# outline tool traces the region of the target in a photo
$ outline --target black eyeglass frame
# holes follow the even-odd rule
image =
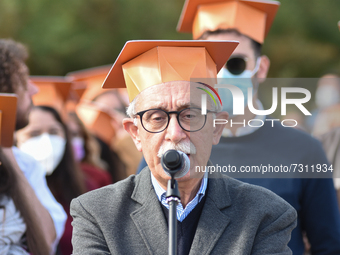
[[[162,109],[156,108],[154,108],[142,111],[136,113],[134,117],[135,117],[138,115],[140,118],[141,123],[143,127],[147,132],[152,133],[159,133],[164,131],[168,126],[170,122],[170,114],[175,114],[177,115],[176,118],[180,127],[184,130],[188,132],[196,132],[200,130],[205,126],[206,122],[207,115],[202,115],[205,117],[204,122],[201,128],[198,129],[193,131],[185,129],[181,124],[180,120],[179,122],[179,117],[180,113],[186,110],[190,109],[194,109],[201,110],[200,108],[192,107],[188,108],[185,108],[179,111],[172,111],[168,112]],[[157,110],[162,111],[166,113],[168,117],[168,121],[167,124],[162,130],[158,131],[150,131],[146,129],[143,123],[142,118],[145,112],[150,111],[152,110]],[[212,111],[207,109],[207,113],[217,113],[216,111]]]

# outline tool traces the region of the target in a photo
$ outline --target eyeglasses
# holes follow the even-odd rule
[[[181,128],[186,131],[191,132],[195,132],[201,130],[204,126],[206,122],[206,115],[201,115],[201,109],[197,108],[186,108],[180,111],[172,111],[168,112],[161,109],[151,109],[143,111],[136,113],[140,118],[143,128],[147,131],[151,133],[158,133],[164,131],[168,127],[170,120],[170,114],[177,114],[177,120]],[[209,112],[215,113],[217,112],[206,110]]]
[[[232,74],[235,75],[239,75],[245,71],[246,70],[246,66],[247,58],[239,57],[232,57],[234,58],[230,58],[225,65],[226,69]]]

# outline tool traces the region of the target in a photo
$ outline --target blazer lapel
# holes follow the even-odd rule
[[[221,210],[231,205],[231,200],[228,192],[226,179],[222,177],[218,178],[210,178],[208,182],[208,188],[207,197],[198,224],[194,239],[190,251],[189,255],[200,254],[208,254],[210,253],[230,222],[230,217],[223,213]]]
[[[132,195],[131,198],[141,204],[142,206],[132,213],[131,212],[131,217],[148,250],[150,254],[168,254],[168,229],[166,220],[159,201],[153,188],[151,183],[150,170],[145,169],[139,174],[140,177],[136,184],[136,186]]]

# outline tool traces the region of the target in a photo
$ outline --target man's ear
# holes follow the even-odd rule
[[[259,58],[261,58],[259,69],[257,73],[258,82],[260,83],[264,82],[267,76],[269,69],[270,65],[270,61],[268,57],[264,55],[263,55]]]
[[[132,118],[124,118],[122,122],[123,124],[124,129],[129,133],[133,140],[138,150],[138,151],[142,151],[141,140],[140,141],[139,131],[138,127],[134,125],[134,122]]]
[[[213,145],[214,145],[218,144],[224,128],[225,128],[226,124],[226,123],[224,124],[216,124],[214,128],[213,135]],[[227,120],[229,116],[227,112],[223,111],[216,114],[216,119],[220,119]]]

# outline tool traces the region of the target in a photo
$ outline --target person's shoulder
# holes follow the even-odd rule
[[[139,184],[140,186],[141,179],[145,180],[148,176],[148,172],[146,172],[142,175],[131,175],[125,179],[110,185],[90,191],[76,198],[71,201],[71,212],[74,210],[79,210],[81,207],[92,214],[95,214],[102,210],[109,211],[113,213],[117,211],[124,211],[131,206],[135,205],[136,203],[133,198],[134,191]]]
[[[88,192],[76,198],[71,201],[70,209],[70,213],[72,217],[82,215],[82,217],[95,217],[98,221],[108,219],[110,218],[112,220],[120,218],[130,214],[134,210],[138,207],[138,203],[133,200],[133,194],[135,189],[138,184],[141,177],[140,175],[131,175],[125,179],[110,185],[97,189]]]
[[[15,158],[19,167],[22,171],[29,182],[34,189],[39,189],[38,184],[41,184],[42,181],[45,182],[45,172],[41,164],[32,157],[19,149],[13,145],[12,150]]]
[[[36,168],[39,168],[39,171],[41,171],[41,166],[33,157],[22,151],[18,148],[15,146],[13,146],[12,149],[13,153],[18,164],[21,169],[25,174],[27,173],[36,172]]]
[[[135,187],[138,176],[134,175],[131,175],[125,179],[98,189],[93,190],[86,193],[82,195],[77,198],[76,199],[82,202],[89,202],[96,201],[109,200],[113,197],[116,199],[123,197],[129,196],[130,197]]]

